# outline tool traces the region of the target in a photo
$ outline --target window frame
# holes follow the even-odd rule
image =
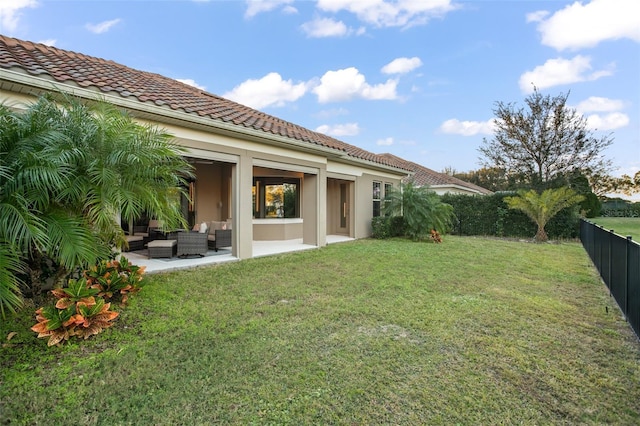
[[[372,217],[379,217],[381,214],[382,186],[382,182],[374,180],[372,184]]]
[[[295,177],[273,176],[254,176],[252,190],[252,214],[254,219],[297,219],[301,218],[301,209],[300,205],[301,199],[301,191],[302,179]],[[287,213],[284,191],[287,189],[283,188],[282,212],[282,216],[267,215],[268,206],[267,202],[266,189],[269,186],[283,186],[285,185],[295,185],[295,199],[293,208],[294,212],[293,216],[285,214]]]

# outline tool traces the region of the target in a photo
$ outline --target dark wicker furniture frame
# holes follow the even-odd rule
[[[207,237],[207,233],[186,231],[177,233],[177,256],[185,256],[194,255],[205,256],[208,250]]]
[[[221,230],[223,229],[214,229],[215,240],[208,239],[208,244],[209,248],[214,250],[217,252],[219,248],[232,246],[232,238],[231,229]]]
[[[173,257],[176,253],[176,249],[177,245],[175,242],[177,240],[154,240],[160,242],[165,243],[165,246],[157,247],[152,240],[147,246],[148,248],[148,258],[169,258]]]

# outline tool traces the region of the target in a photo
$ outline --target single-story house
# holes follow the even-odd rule
[[[454,194],[477,195],[489,195],[493,192],[479,186],[462,180],[444,173],[437,172],[419,164],[405,160],[392,154],[387,153],[379,155],[401,168],[414,172],[411,175],[403,178],[403,183],[411,181],[418,186],[427,186],[435,192],[440,195],[448,193]]]
[[[212,221],[230,221],[232,229],[232,254],[239,259],[252,258],[252,241],[267,241],[301,239],[305,245],[324,246],[328,235],[342,235],[357,239],[370,236],[371,218],[380,213],[380,201],[389,187],[397,185],[412,172],[397,162],[292,123],[157,74],[136,70],[111,61],[0,35],[0,102],[16,108],[33,101],[43,92],[64,91],[86,100],[103,99],[130,112],[137,120],[159,126],[174,136],[179,144],[187,149],[187,156],[195,168],[195,180],[188,187],[191,198],[184,207],[185,216],[191,224]]]
[[[66,92],[87,100],[103,99],[130,112],[137,120],[159,126],[174,136],[179,144],[187,149],[187,158],[194,165],[196,177],[188,189],[190,200],[183,200],[183,212],[190,225],[213,221],[229,223],[232,229],[232,254],[239,259],[252,257],[252,242],[301,239],[305,245],[325,246],[328,234],[356,238],[368,237],[371,232],[371,218],[380,215],[381,202],[389,188],[412,179],[417,185],[428,185],[438,193],[489,194],[488,190],[390,154],[377,155],[336,139],[160,75],[133,69],[111,61],[0,35],[0,102],[18,108],[46,92]]]

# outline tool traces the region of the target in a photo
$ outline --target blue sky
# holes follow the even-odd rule
[[[570,91],[569,104],[583,113],[598,135],[612,133],[615,142],[604,154],[615,163],[614,175],[640,171],[640,0],[545,1],[361,0],[165,1],[128,1],[0,0],[0,33],[110,60],[135,68],[178,79],[308,128],[322,132],[375,153],[389,152],[441,172],[446,166],[462,172],[480,168],[478,148],[484,138],[491,138],[493,109],[497,100],[521,105],[535,84],[542,93],[554,95]]]

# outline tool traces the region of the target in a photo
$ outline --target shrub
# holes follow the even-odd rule
[[[583,194],[585,198],[580,204],[580,208],[584,213],[585,217],[589,218],[593,218],[597,217],[601,215],[602,204],[598,198],[593,192],[586,193],[588,194]]]
[[[55,305],[49,305],[36,310],[36,320],[39,322],[30,329],[38,333],[38,338],[49,337],[48,346],[56,345],[74,336],[86,339],[92,335],[98,334],[104,329],[113,325],[112,321],[120,314],[110,310],[110,303],[105,303],[104,299],[95,297],[98,290],[88,287],[86,279],[82,278],[78,280],[69,280],[68,289],[55,289],[50,292],[58,299]]]
[[[415,241],[429,238],[432,230],[436,230],[443,233],[450,230],[453,216],[453,207],[443,202],[440,197],[427,186],[417,186],[410,182],[403,185],[398,189],[393,188],[386,194],[384,208],[385,215],[402,218],[402,231],[404,235]]]
[[[640,217],[640,202],[632,203],[626,200],[616,199],[612,200],[607,200],[602,203],[602,207],[601,216],[606,217]]]
[[[405,235],[405,224],[404,217],[400,216],[393,216],[389,218],[389,231],[391,237],[400,237]]]
[[[372,230],[372,237],[378,239],[385,239],[390,238],[391,234],[390,233],[390,221],[388,217],[382,216],[373,217],[371,222]]]
[[[381,216],[372,218],[372,237],[378,239],[385,239],[393,237],[400,237],[405,235],[405,227],[404,218],[401,216]]]
[[[103,261],[84,273],[87,283],[89,287],[98,291],[97,295],[106,299],[120,301],[123,305],[127,301],[129,294],[137,293],[142,287],[142,280],[145,268],[130,263],[126,257],[122,256],[119,260]]]
[[[38,338],[49,337],[48,346],[57,345],[68,340],[73,336],[86,339],[113,325],[113,320],[120,314],[110,310],[111,303],[107,303],[104,299],[119,300],[123,305],[127,300],[128,296],[141,290],[142,286],[142,278],[145,268],[130,263],[123,255],[120,260],[103,261],[92,268],[84,272],[84,277],[77,280],[69,280],[66,288],[51,289],[51,294],[57,299],[55,303],[39,308],[36,312],[37,323],[31,329],[38,334]]]

